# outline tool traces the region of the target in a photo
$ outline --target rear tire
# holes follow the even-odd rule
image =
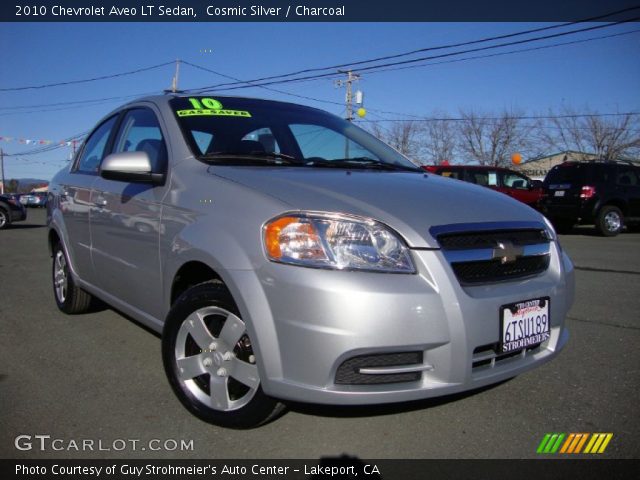
[[[608,237],[616,236],[622,231],[624,224],[624,217],[621,211],[618,207],[611,205],[605,205],[598,213],[596,221],[596,230],[602,235]]]
[[[10,224],[10,218],[7,212],[2,208],[0,208],[0,230],[3,229],[8,228]]]
[[[176,300],[167,317],[162,335],[162,354],[165,371],[172,388],[180,401],[192,414],[209,423],[228,428],[244,429],[257,427],[277,417],[284,409],[284,405],[262,392],[257,365],[259,361],[254,354],[247,329],[229,292],[222,283],[210,281],[191,287]]]
[[[54,296],[58,308],[65,313],[70,314],[77,314],[86,313],[90,308],[93,297],[88,293],[76,285],[69,268],[69,263],[67,257],[61,244],[57,242],[53,249],[53,255],[52,276]]]

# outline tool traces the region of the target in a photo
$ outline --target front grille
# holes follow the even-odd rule
[[[509,230],[482,232],[470,232],[450,234],[443,234],[438,237],[438,242],[443,249],[464,249],[487,248],[493,248],[500,242],[508,241],[517,246],[531,245],[543,243],[548,243],[548,239],[544,230],[536,229],[528,230]]]
[[[431,228],[432,233],[436,238],[444,254],[461,285],[475,285],[509,281],[541,274],[549,268],[550,260],[550,240],[544,225],[536,222],[514,228],[514,224],[477,224],[455,225]]]
[[[460,283],[467,285],[471,284],[488,283],[520,278],[539,274],[547,270],[550,260],[548,254],[539,256],[519,257],[514,262],[502,264],[500,260],[465,262],[453,263],[452,267]]]
[[[360,373],[360,369],[365,368],[407,366],[413,366],[422,365],[423,359],[423,352],[418,351],[414,352],[404,352],[385,354],[364,355],[353,357],[343,362],[337,370],[335,378],[335,383],[348,385],[369,384],[382,384],[406,382],[412,382],[420,380],[422,375],[420,371],[414,372],[379,374],[366,374]]]

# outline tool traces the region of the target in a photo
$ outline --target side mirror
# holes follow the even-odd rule
[[[539,189],[543,188],[543,182],[540,180],[531,180],[531,188],[534,189]]]
[[[100,170],[100,176],[106,179],[134,183],[151,183],[158,184],[164,182],[164,174],[160,173],[153,173],[150,160],[148,154],[143,151],[137,151],[133,152],[125,152],[115,153],[108,156],[103,160]]]

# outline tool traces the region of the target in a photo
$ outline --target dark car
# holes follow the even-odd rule
[[[621,232],[625,224],[631,226],[640,224],[640,167],[624,162],[594,161],[590,162],[566,162],[552,168],[547,175],[543,184],[545,193],[542,203],[542,211],[554,224],[559,231],[567,231],[577,224],[593,224],[599,233],[605,236],[614,236]]]
[[[484,186],[502,192],[534,208],[539,209],[539,203],[543,195],[543,191],[541,187],[541,182],[532,180],[522,174],[503,167],[458,165],[436,165],[422,167],[428,171],[446,177],[453,178]]]
[[[27,215],[25,207],[12,195],[0,194],[0,229],[6,228],[13,222],[26,220]]]

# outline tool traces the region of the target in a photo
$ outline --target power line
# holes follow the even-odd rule
[[[123,99],[127,98],[134,97],[149,95],[153,94],[154,92],[149,93],[144,93],[110,97],[105,97],[101,98],[80,100],[64,102],[60,102],[45,104],[38,104],[24,105],[4,107],[0,107],[0,110],[16,110],[32,108],[45,107],[53,107],[57,106],[82,104],[99,102]]]
[[[640,32],[640,29],[630,30],[630,31],[607,35],[586,38],[578,40],[563,42],[540,46],[520,49],[504,52],[500,52],[489,54],[466,57],[459,59],[455,59],[429,63],[418,65],[414,65],[392,68],[382,68],[379,70],[368,71],[369,75],[377,73],[403,70],[408,69],[420,68],[437,65],[461,62],[471,60],[489,58],[526,52],[541,50],[563,46],[589,42],[597,40],[617,37]]]
[[[635,17],[630,19],[563,32],[526,39],[453,52],[390,63],[360,68],[359,72],[372,70],[384,67],[411,63],[453,56],[526,43],[564,36],[594,30],[610,27],[640,19],[640,17]],[[373,59],[328,67],[309,69],[245,81],[239,83],[251,83],[251,86],[260,86],[294,82],[301,80],[325,78],[329,76],[335,76],[335,72],[306,76],[294,79],[286,78],[313,71],[320,71],[352,65],[376,62],[387,57],[379,57],[379,59]],[[248,88],[244,86],[238,86],[238,82],[228,82],[190,90],[194,92],[208,91],[216,88],[229,86],[234,88],[224,88],[228,90],[238,88]],[[395,58],[417,52],[450,48],[455,48],[451,45],[446,46],[430,47],[389,57]],[[460,44],[461,45],[486,42],[490,39],[482,39]],[[549,27],[543,27],[543,29],[556,28],[581,22],[569,22],[571,23]],[[509,36],[523,35],[532,31],[511,33]],[[639,9],[640,5],[631,9]],[[605,16],[612,15],[619,12],[615,12]]]
[[[460,59],[449,60],[440,62],[434,62],[426,64],[383,69],[370,71],[368,73],[370,76],[372,74],[398,70],[427,67],[441,64],[452,63],[485,58],[494,57],[518,53],[545,49],[568,45],[621,36],[640,32],[640,29],[630,31],[578,40],[547,45],[491,54],[468,57]],[[417,118],[422,118],[421,116],[382,110],[368,108],[368,112],[376,112],[403,116],[409,116]],[[340,74],[335,74],[336,77]]]
[[[276,89],[269,87],[257,85],[256,88],[259,88],[281,94],[294,97],[313,101],[317,102],[342,106],[342,103],[317,98]],[[208,72],[218,75],[224,78],[231,79],[243,83],[251,83],[241,79],[218,72],[199,65],[194,64],[183,60],[181,62],[192,67]],[[248,85],[249,88],[253,85]]]
[[[77,84],[109,79],[119,77],[130,75],[159,68],[165,66],[174,64],[173,60],[172,62],[167,62],[160,64],[124,72],[85,79],[39,85],[32,86],[14,87],[0,88],[0,91],[20,91],[32,89],[40,89],[58,86]]]
[[[13,111],[0,113],[0,117],[24,114],[35,114],[33,113],[41,114],[45,113],[70,110],[87,107],[94,107],[106,103],[110,103],[116,100],[121,99],[135,98],[145,96],[156,94],[160,92],[146,92],[148,93],[143,93],[103,99],[89,100],[73,102],[68,102],[71,106],[56,108],[52,108],[27,111]],[[30,108],[37,108],[39,105],[31,105]],[[49,104],[49,106],[53,106],[56,104]],[[63,102],[58,105],[64,105],[64,102]]]
[[[620,112],[615,113],[586,113],[574,114],[552,115],[506,116],[510,119],[523,120],[548,119],[595,117],[628,116],[640,115],[640,112]],[[394,119],[366,120],[358,120],[358,122],[363,123],[383,121],[388,122],[423,122],[446,121],[455,121],[460,122],[469,121],[471,118],[459,117],[421,117],[417,118]],[[481,121],[498,120],[505,118],[503,117],[475,117],[472,119]]]

